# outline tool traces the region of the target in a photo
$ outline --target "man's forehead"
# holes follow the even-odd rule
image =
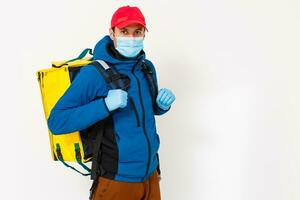
[[[130,29],[139,30],[143,30],[144,27],[142,25],[138,24],[131,24],[127,26],[122,28],[118,28],[121,30],[126,29],[124,30],[128,29],[126,30]]]

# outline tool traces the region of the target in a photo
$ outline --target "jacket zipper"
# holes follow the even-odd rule
[[[137,126],[140,127],[140,122],[137,110],[132,97],[129,97],[130,101],[130,103],[134,111],[136,120],[137,122]]]
[[[141,95],[141,89],[140,82],[136,75],[135,76],[134,70],[137,65],[135,65],[132,69],[132,71],[131,71],[133,75],[137,81],[138,84],[139,98],[142,108],[142,120],[143,130],[148,146],[148,155],[147,166],[145,176],[143,179],[144,181],[144,179],[147,175],[149,170],[150,161],[151,153],[150,141],[148,135],[146,131],[145,124],[145,112],[143,103]]]

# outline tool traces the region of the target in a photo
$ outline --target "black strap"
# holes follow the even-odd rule
[[[110,76],[111,80],[111,81],[116,82],[116,83],[118,87],[118,88],[122,89],[126,91],[128,91],[130,84],[130,78],[126,75],[121,73],[116,69],[114,65],[110,65],[110,67],[113,73],[111,77]]]
[[[95,66],[100,73],[104,78],[107,83],[114,89],[122,89],[126,91],[129,89],[130,84],[130,80],[128,76],[124,74],[119,73],[115,68],[115,67],[111,65],[107,65],[111,68],[105,69],[99,62],[95,61],[89,64]]]
[[[112,70],[105,70],[103,66],[98,62],[95,61],[91,63],[88,65],[92,65],[95,66],[97,70],[98,70],[105,80],[112,88],[116,88],[117,86],[116,84],[115,86],[115,82],[112,82],[110,77],[112,72],[110,71]]]
[[[101,176],[104,172],[100,164],[100,167],[99,164],[101,160],[101,153],[102,155],[101,146],[103,137],[105,126],[105,121],[107,120],[100,120],[102,121],[98,121],[95,125],[94,130],[96,133],[96,138],[93,147],[92,168],[91,166],[91,179],[93,180],[97,180],[99,176]]]
[[[161,179],[161,173],[160,166],[159,155],[157,152],[156,154],[158,161],[157,171],[160,179]]]
[[[92,186],[91,186],[90,190],[90,194],[89,198],[90,200],[92,199],[95,192],[95,190],[98,184],[98,177],[104,174],[105,172],[101,165],[101,157],[102,153],[101,146],[103,138],[106,121],[106,119],[99,121],[94,125],[93,130],[94,131],[96,132],[96,136],[95,141],[93,147],[92,167],[91,172],[91,180],[93,180]]]
[[[146,75],[149,86],[150,92],[151,93],[153,106],[157,105],[156,104],[156,99],[158,92],[158,87],[154,80],[154,74],[150,66],[149,67],[150,63],[147,61],[142,63],[142,70],[145,74]],[[159,177],[160,180],[161,178],[161,173],[160,166],[159,155],[157,152],[156,156],[157,154],[158,163],[157,170]]]
[[[99,181],[98,180],[97,178],[96,180],[94,180],[90,189],[90,191],[89,200],[93,200],[92,199],[95,193],[95,191]]]
[[[152,101],[153,105],[155,105],[156,97],[158,93],[158,89],[155,83],[154,78],[154,74],[151,69],[148,62],[146,61],[145,63],[143,60],[142,65],[142,71],[145,73],[149,87],[150,92],[152,97]]]

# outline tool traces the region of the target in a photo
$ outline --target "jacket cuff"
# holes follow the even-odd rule
[[[105,102],[104,98],[100,98],[100,99],[95,100],[98,101],[99,101],[99,105],[100,109],[98,110],[100,110],[104,113],[101,114],[107,116],[111,114],[111,113],[108,108]]]
[[[171,109],[171,106],[166,110],[163,109],[158,106],[156,102],[155,107],[155,114],[157,115],[161,115],[167,112]]]

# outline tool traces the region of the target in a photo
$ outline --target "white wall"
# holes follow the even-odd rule
[[[149,29],[145,41],[147,57],[153,61],[158,71],[160,86],[170,88],[175,92],[177,99],[171,111],[167,115],[157,118],[158,131],[161,138],[160,156],[163,179],[161,183],[163,200],[300,200],[300,139],[299,106],[300,44],[300,2],[295,0],[236,0],[136,1],[56,0],[48,1],[28,0],[26,1],[8,1],[1,6],[1,53],[2,57],[1,84],[1,119],[2,135],[1,150],[2,154],[1,169],[1,199],[67,199],[80,200],[88,198],[88,191],[91,183],[89,179],[76,174],[51,159],[49,143],[39,89],[35,74],[38,69],[50,67],[50,61],[73,58],[84,48],[92,46],[107,33],[112,13],[121,5],[138,5],[145,14]]]

